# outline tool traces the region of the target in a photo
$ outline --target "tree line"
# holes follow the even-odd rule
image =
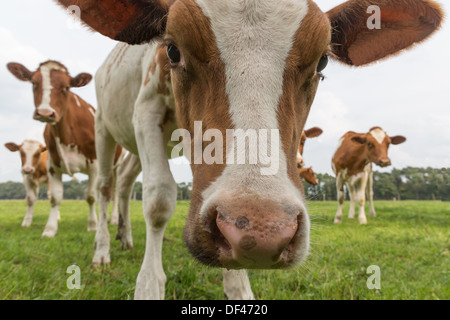
[[[403,169],[393,169],[390,173],[374,171],[374,200],[435,200],[450,201],[450,169],[420,168],[407,167]],[[304,183],[306,198],[311,201],[336,200],[337,196],[336,187],[336,180],[333,175],[316,173],[320,185],[314,186]],[[22,183],[18,182],[7,182],[5,183],[0,183],[0,200],[13,199],[24,199],[26,196],[25,189]],[[84,192],[86,187],[87,181],[76,182],[76,181],[64,182],[64,199],[80,200],[85,198]],[[177,185],[178,193],[178,200],[190,200],[192,196],[192,183],[181,183]],[[142,182],[136,182],[132,194],[132,199],[137,200],[142,200]],[[39,189],[39,199],[47,199],[47,186],[45,185]]]

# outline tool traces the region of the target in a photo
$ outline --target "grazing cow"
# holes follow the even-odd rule
[[[26,197],[28,208],[24,219],[22,223],[22,227],[28,227],[31,225],[34,211],[34,206],[37,199],[40,186],[48,183],[47,171],[46,167],[47,159],[47,148],[38,141],[32,140],[25,140],[20,146],[12,142],[4,144],[6,145],[4,146],[12,152],[20,152],[21,161],[22,167],[21,171],[26,192]]]
[[[81,19],[94,30],[120,42],[97,73],[98,110],[96,118],[96,143],[99,156],[99,222],[93,264],[110,263],[109,236],[106,226],[106,206],[111,196],[110,180],[115,144],[119,144],[140,158],[143,175],[143,208],[147,229],[146,251],[136,284],[135,299],[164,299],[166,278],[161,259],[164,230],[175,209],[177,188],[169,168],[167,149],[179,136],[183,137],[185,155],[190,156],[193,175],[193,196],[184,231],[184,240],[193,256],[206,265],[228,269],[224,274],[224,289],[228,298],[254,298],[245,268],[270,269],[288,268],[299,264],[306,258],[309,248],[309,221],[296,162],[296,155],[304,125],[329,56],[349,65],[360,66],[388,57],[425,39],[439,27],[443,14],[439,6],[432,0],[402,0],[349,1],[324,14],[312,0],[169,0],[131,0],[58,0],[65,7],[78,5]],[[254,145],[245,142],[243,149],[235,140],[238,131],[263,136],[259,142],[261,151],[271,149],[272,163],[266,157],[249,154]],[[382,29],[367,29],[367,8],[374,4],[380,6]],[[216,161],[203,161],[202,155],[211,154],[215,151]],[[224,143],[222,138],[231,131],[237,133]],[[235,163],[234,158],[244,155],[245,163]],[[184,130],[175,131],[176,138],[170,138],[177,127]],[[143,44],[156,39],[151,45]]]
[[[308,168],[299,168],[298,171],[300,177],[308,183],[312,185],[318,185],[318,182],[317,177],[315,173],[312,168],[312,167]]]
[[[370,216],[375,217],[375,211],[373,205],[373,181],[372,162],[381,167],[386,167],[391,165],[391,161],[387,155],[390,144],[398,145],[406,141],[406,138],[402,136],[389,137],[381,127],[374,127],[367,133],[363,134],[352,132],[347,132],[341,139],[338,147],[332,159],[332,167],[336,177],[336,181],[339,204],[334,223],[342,223],[342,208],[345,197],[344,184],[346,184],[349,192],[351,203],[350,205],[349,218],[354,218],[355,214],[355,203],[358,199],[359,205],[359,215],[358,219],[360,224],[367,224],[367,220],[364,209],[366,198],[366,188],[368,188],[368,194],[370,205]]]
[[[43,237],[53,237],[57,234],[59,211],[59,207],[63,197],[63,189],[62,174],[67,174],[73,178],[75,173],[83,173],[89,176],[86,193],[86,199],[89,205],[88,231],[96,231],[97,219],[95,207],[98,170],[95,146],[95,109],[70,89],[85,86],[93,79],[90,74],[82,73],[75,77],[71,77],[66,67],[61,63],[54,61],[48,61],[41,64],[37,70],[33,72],[29,71],[26,67],[18,63],[9,63],[7,66],[10,72],[21,81],[31,82],[33,86],[34,102],[36,108],[33,117],[36,120],[47,123],[44,132],[44,137],[49,154],[47,162],[47,168],[50,186],[50,195],[51,209],[48,221],[43,232]],[[122,151],[118,146],[116,153],[116,159]]]

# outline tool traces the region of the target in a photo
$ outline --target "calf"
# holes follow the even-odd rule
[[[6,145],[4,146],[12,152],[20,152],[22,168],[21,172],[23,177],[23,182],[25,187],[27,204],[28,206],[26,215],[22,223],[22,227],[28,227],[31,225],[33,216],[35,203],[38,198],[39,188],[40,186],[48,183],[47,170],[46,171],[47,155],[47,148],[39,142],[34,140],[25,140],[20,146],[12,142],[4,144]]]
[[[54,237],[57,231],[60,204],[63,198],[63,189],[62,174],[67,174],[72,177],[77,173],[87,174],[89,178],[86,193],[86,199],[89,205],[88,231],[96,231],[97,219],[95,208],[96,188],[98,171],[95,147],[95,109],[80,97],[71,91],[71,89],[85,86],[93,79],[90,74],[82,73],[75,77],[71,77],[66,67],[57,61],[48,61],[41,64],[37,70],[33,72],[29,71],[26,67],[18,63],[9,63],[7,66],[10,72],[21,81],[31,82],[33,86],[34,102],[36,108],[33,117],[36,120],[47,123],[44,133],[44,137],[49,154],[47,168],[50,185],[50,196],[51,208],[49,218],[43,233],[43,237]],[[116,159],[122,149],[116,148]]]
[[[184,231],[184,240],[192,255],[204,264],[231,270],[223,272],[225,292],[229,299],[254,298],[245,269],[275,269],[292,267],[304,261],[308,254],[310,225],[297,169],[296,156],[303,128],[329,56],[349,65],[360,66],[382,59],[424,40],[439,27],[443,12],[433,0],[402,0],[349,1],[324,14],[312,0],[178,0],[174,1],[58,0],[63,7],[79,6],[81,19],[95,30],[113,39],[124,42],[117,45],[97,74],[98,112],[96,118],[96,142],[99,158],[99,222],[93,264],[110,263],[108,230],[106,226],[106,207],[111,196],[110,181],[115,144],[119,143],[141,160],[143,176],[143,208],[147,229],[147,238],[144,260],[136,282],[135,299],[164,299],[166,277],[163,270],[161,255],[165,228],[175,209],[177,188],[169,168],[168,157],[179,156],[170,151],[182,136],[184,152],[191,160],[193,176],[193,196]],[[383,13],[381,30],[367,30],[367,9],[371,4],[379,5]],[[238,133],[252,139],[259,134],[259,143],[235,143]],[[223,137],[231,132],[230,138],[224,143]],[[244,159],[241,163],[234,161],[236,156]],[[273,157],[268,161],[267,148]],[[255,157],[255,145],[260,147]]]
[[[312,167],[308,168],[299,168],[298,170],[300,177],[306,181],[308,183],[312,185],[318,185],[318,181],[315,173],[312,168]]]
[[[349,192],[351,203],[350,205],[349,218],[354,218],[355,214],[355,203],[358,199],[359,205],[359,215],[358,219],[360,224],[367,224],[367,219],[365,213],[364,207],[366,199],[366,188],[368,188],[368,193],[370,205],[370,214],[373,218],[375,214],[373,203],[373,181],[372,162],[381,167],[386,167],[391,165],[391,161],[387,155],[390,144],[398,145],[406,141],[406,138],[402,136],[389,137],[381,127],[374,127],[368,133],[362,134],[351,132],[346,133],[341,139],[338,147],[332,159],[332,166],[333,170],[336,175],[336,181],[339,204],[334,223],[342,223],[342,208],[345,197],[344,184],[346,184]]]

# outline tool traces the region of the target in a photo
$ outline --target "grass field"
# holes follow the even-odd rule
[[[369,225],[359,226],[356,220],[350,220],[345,217],[342,225],[332,225],[337,204],[333,202],[309,202],[309,209],[313,222],[311,255],[303,267],[286,271],[248,271],[255,298],[264,300],[355,299],[450,299],[450,203],[440,202],[375,202],[378,218],[369,218]],[[64,201],[61,207],[61,218],[57,236],[53,239],[41,239],[41,234],[48,218],[49,202],[41,201],[36,204],[34,220],[31,228],[22,228],[21,223],[26,210],[26,201],[1,201],[0,206],[0,299],[87,299],[92,300],[133,299],[135,281],[143,258],[145,238],[145,226],[140,202],[131,202],[134,247],[133,251],[120,251],[120,242],[113,240],[111,248],[112,266],[96,269],[90,268],[95,234],[87,232],[87,205],[82,201]],[[180,202],[166,232],[163,253],[163,263],[168,280],[166,286],[166,299],[190,300],[199,299],[224,299],[221,270],[204,267],[192,259],[182,241],[182,231],[189,206],[188,202]],[[65,272],[70,265],[78,265],[81,271],[81,290],[71,290],[67,289],[67,279],[72,275]],[[380,266],[381,290],[370,290],[367,286],[367,268],[372,265]],[[116,227],[110,226],[111,238],[115,239]]]

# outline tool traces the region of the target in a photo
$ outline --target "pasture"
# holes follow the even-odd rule
[[[249,271],[249,276],[255,297],[260,300],[293,300],[410,299],[450,299],[450,202],[419,202],[415,201],[397,202],[375,202],[378,218],[369,218],[368,226],[360,226],[357,220],[348,220],[348,201],[345,205],[343,225],[332,225],[337,206],[336,202],[308,202],[309,210],[312,217],[311,253],[305,265],[293,270]],[[88,210],[84,201],[63,201],[60,210],[62,214],[57,235],[54,239],[40,238],[48,217],[49,205],[48,201],[40,201],[36,204],[33,224],[29,229],[20,226],[26,210],[26,201],[0,201],[0,299],[25,300],[33,299],[44,300],[100,300],[133,299],[136,278],[144,255],[145,245],[145,225],[142,213],[142,202],[131,202],[131,217],[133,230],[134,250],[122,252],[119,241],[113,240],[111,248],[111,266],[95,269],[91,268],[95,232],[87,233]],[[166,230],[163,248],[163,263],[168,280],[166,286],[166,300],[224,300],[221,270],[203,267],[191,257],[183,243],[182,232],[189,207],[189,202],[179,202],[176,211]],[[367,286],[367,268],[372,265],[380,266],[381,290],[369,290]],[[79,266],[81,273],[81,289],[68,290],[67,279],[72,275],[65,272],[70,265]],[[117,226],[110,226],[111,238],[115,238]]]

